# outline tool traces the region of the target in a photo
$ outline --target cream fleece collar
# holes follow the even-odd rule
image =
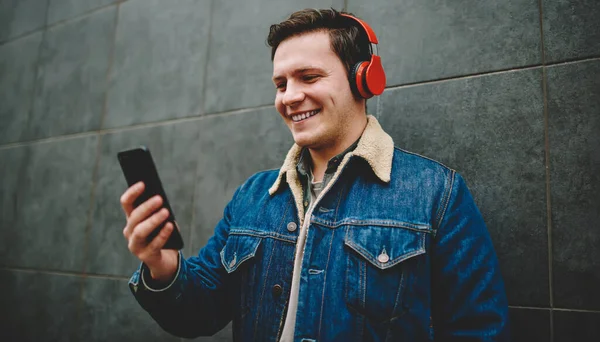
[[[355,156],[363,158],[371,167],[376,176],[382,181],[387,183],[390,181],[394,146],[393,140],[382,128],[374,116],[368,114],[367,119],[367,125],[355,150],[346,154],[346,155],[340,164],[336,173],[340,172],[351,157]],[[287,154],[278,176],[271,188],[268,190],[271,196],[278,190],[284,175],[293,192],[302,188],[297,172],[296,167],[301,154],[302,148],[295,143]]]

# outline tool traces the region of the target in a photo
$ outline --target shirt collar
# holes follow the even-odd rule
[[[369,165],[377,177],[382,181],[386,183],[390,182],[394,147],[393,139],[383,130],[375,117],[371,115],[367,115],[367,125],[354,150],[347,153],[341,160],[344,161],[355,156],[364,159]],[[298,174],[296,167],[301,157],[303,149],[295,143],[288,152],[284,162],[279,171],[279,175],[269,190],[269,192],[272,196],[278,190],[284,175],[289,184],[299,185]]]
[[[312,161],[310,153],[308,148],[302,148],[298,162],[296,166],[298,173],[306,177],[311,173]],[[351,145],[345,150],[339,154],[329,160],[327,166],[325,173],[328,174],[332,174],[336,171],[344,156],[348,153],[356,149],[358,145],[360,138]]]

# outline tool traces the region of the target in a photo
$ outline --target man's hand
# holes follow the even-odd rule
[[[158,195],[151,198],[134,209],[133,204],[136,198],[143,193],[145,187],[144,183],[140,182],[127,189],[121,197],[120,201],[127,218],[127,225],[123,230],[123,234],[128,243],[128,249],[149,268],[152,278],[159,282],[168,282],[173,278],[177,270],[179,254],[176,250],[161,249],[168,239],[174,228],[172,223],[168,222],[156,237],[151,241],[147,243],[147,236],[169,217],[169,211],[165,208],[155,211],[162,207],[163,202],[162,198]]]

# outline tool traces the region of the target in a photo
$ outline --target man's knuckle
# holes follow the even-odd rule
[[[162,210],[156,213],[153,218],[154,224],[156,225],[160,224],[163,220],[164,219]]]
[[[129,237],[130,243],[133,243],[137,241],[139,237],[139,232],[135,230],[130,234],[130,239]]]

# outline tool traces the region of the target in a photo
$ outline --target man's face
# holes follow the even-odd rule
[[[276,87],[275,106],[289,128],[296,143],[301,146],[317,150],[322,149],[338,149],[338,145],[346,143],[344,139],[345,134],[352,125],[353,119],[361,105],[352,94],[344,65],[331,48],[328,32],[320,31],[301,35],[285,39],[277,48],[273,61],[273,81]]]

